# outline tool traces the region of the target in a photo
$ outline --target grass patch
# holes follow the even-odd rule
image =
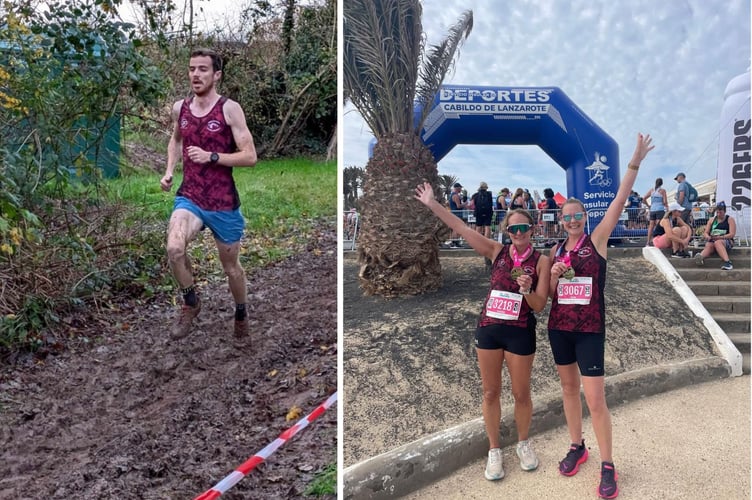
[[[244,266],[253,267],[280,260],[294,253],[306,238],[316,219],[335,217],[337,206],[336,186],[337,182],[336,162],[318,162],[308,159],[277,159],[260,161],[255,168],[237,168],[233,173],[241,201],[241,211],[246,221],[246,234],[241,244],[241,262]],[[171,213],[175,194],[182,180],[182,172],[175,174],[173,191],[165,194],[158,185],[162,174],[148,173],[136,173],[106,182],[108,195],[114,201],[125,202],[135,208],[130,223],[135,224],[152,223],[165,229]],[[214,241],[206,230],[193,250],[198,258],[209,253]]]
[[[263,231],[290,220],[313,219],[335,215],[337,206],[336,181],[336,163],[332,161],[323,163],[305,159],[280,159],[259,162],[255,168],[236,168],[233,173],[241,201],[241,211],[246,219],[248,231]],[[173,191],[165,194],[159,187],[160,174],[139,173],[108,181],[109,195],[114,199],[127,202],[145,210],[138,215],[154,220],[167,218],[171,212],[174,194],[182,181],[182,173],[176,172]]]
[[[307,488],[304,493],[307,496],[313,496],[336,495],[337,473],[336,463],[332,463],[319,473],[316,476]]]

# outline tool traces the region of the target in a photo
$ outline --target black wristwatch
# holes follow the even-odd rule
[[[214,163],[218,162],[219,158],[219,156],[217,152],[212,152],[210,156],[210,163]]]

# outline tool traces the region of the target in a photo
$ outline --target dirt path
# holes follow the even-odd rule
[[[316,229],[305,252],[249,275],[249,304],[251,308],[251,337],[241,342],[233,341],[231,332],[232,302],[225,283],[202,287],[203,310],[189,338],[170,342],[167,335],[173,310],[162,302],[114,313],[93,346],[64,352],[32,367],[4,367],[0,377],[0,498],[79,499],[186,499],[201,494],[323,402],[337,387],[336,232],[331,224]],[[316,473],[336,460],[337,412],[335,405],[271,456],[222,498],[299,498]],[[302,412],[289,422],[285,418],[294,406]]]
[[[488,285],[488,276],[482,257],[442,257],[445,285],[436,292],[409,298],[389,300],[362,296],[357,281],[357,267],[354,260],[345,260],[343,281],[344,317],[344,465],[348,466],[440,430],[480,417],[481,390],[479,374],[472,340],[475,326]],[[607,323],[606,374],[612,375],[650,366],[705,357],[716,352],[704,327],[651,264],[640,257],[610,256],[606,292]],[[548,306],[538,317],[537,351],[533,369],[532,391],[534,399],[561,392],[548,342],[546,328],[548,317]],[[510,412],[512,401],[505,369],[502,391],[502,413]]]

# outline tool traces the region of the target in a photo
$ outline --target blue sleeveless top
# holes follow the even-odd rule
[[[665,211],[667,209],[663,203],[663,196],[660,190],[655,190],[651,196],[651,200],[650,211],[653,212],[661,211]],[[661,189],[663,188],[658,188]]]

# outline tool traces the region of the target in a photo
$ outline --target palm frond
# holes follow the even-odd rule
[[[413,106],[419,72],[419,63],[424,46],[421,20],[422,8],[419,0],[347,0],[343,5],[343,70],[344,92],[377,137],[387,132],[405,132],[413,130]]]
[[[423,105],[422,114],[416,130],[420,130],[427,115],[430,110],[430,104],[436,95],[448,72],[452,69],[459,54],[459,48],[472,31],[473,23],[473,12],[469,10],[464,12],[460,19],[449,31],[446,38],[438,44],[432,46],[424,61],[420,71],[420,81],[417,85],[416,96],[416,101]]]

